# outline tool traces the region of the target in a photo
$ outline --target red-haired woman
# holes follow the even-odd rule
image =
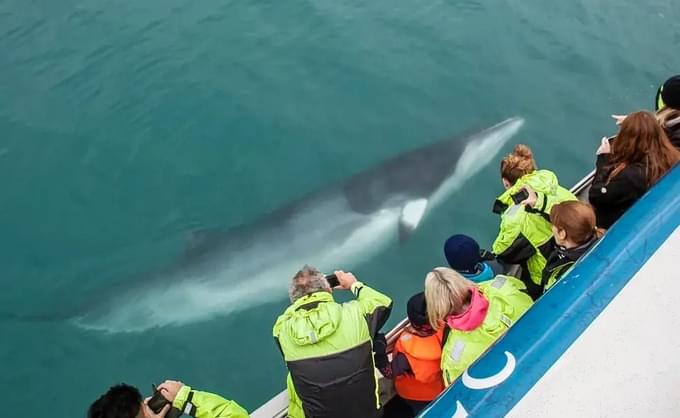
[[[621,123],[619,132],[611,144],[604,138],[597,152],[596,174],[589,195],[589,199],[595,210],[598,227],[608,229],[653,185],[680,160],[680,152],[672,146],[664,130],[653,115],[647,112],[636,112],[626,117]]]
[[[576,262],[583,255],[591,248],[603,234],[603,230],[596,228],[596,218],[593,209],[589,204],[578,201],[569,201],[555,204],[550,211],[550,218],[553,235],[556,245],[555,249],[548,258],[542,274],[542,286],[544,291],[548,289],[568,271]]]

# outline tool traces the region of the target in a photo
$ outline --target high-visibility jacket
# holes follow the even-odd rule
[[[277,320],[273,329],[273,334],[280,348],[289,371],[287,382],[289,397],[288,418],[311,418],[316,417],[335,418],[356,417],[377,418],[380,414],[379,395],[372,350],[372,338],[388,318],[392,303],[391,298],[357,281],[351,289],[357,299],[341,304],[335,302],[331,293],[320,291],[302,297],[294,302]]]
[[[532,282],[536,285],[540,285],[542,272],[545,267],[547,258],[553,250],[551,226],[549,220],[549,214],[554,204],[570,200],[577,200],[573,194],[559,185],[556,175],[548,170],[537,170],[522,177],[511,187],[498,197],[494,206],[494,211],[501,213],[500,231],[492,246],[492,250],[499,260],[509,264],[520,264],[529,274]],[[537,193],[537,201],[535,207],[531,208],[514,204],[511,196],[517,193],[526,185]]]
[[[248,418],[249,416],[246,410],[239,406],[236,402],[227,400],[216,394],[194,390],[190,387],[185,385],[178,392],[173,402],[172,406],[188,415],[198,418]]]
[[[444,387],[440,365],[442,348],[443,328],[435,334],[423,337],[404,331],[395,344],[393,355],[395,356],[401,353],[407,357],[411,372],[395,377],[394,383],[397,394],[403,399],[418,401],[432,401],[443,391]]]
[[[449,329],[442,352],[441,365],[445,385],[449,386],[527,311],[532,304],[532,299],[523,291],[527,288],[520,280],[509,276],[499,275],[493,280],[482,283],[478,287],[482,297],[488,301],[488,309],[482,322],[477,328],[467,331],[451,328],[447,325]]]

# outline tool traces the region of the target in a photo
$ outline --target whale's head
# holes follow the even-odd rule
[[[371,169],[358,174],[345,183],[344,192],[352,209],[362,213],[368,213],[390,206],[399,206],[401,213],[399,220],[399,233],[402,240],[406,238],[420,225],[426,214],[494,159],[503,145],[518,132],[524,123],[523,118],[515,117],[506,120],[485,130],[468,136],[449,139],[409,151],[387,161]]]

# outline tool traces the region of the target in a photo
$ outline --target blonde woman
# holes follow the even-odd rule
[[[509,328],[532,305],[532,299],[525,293],[526,287],[520,280],[509,276],[499,275],[493,280],[475,284],[450,268],[439,267],[427,274],[425,281],[425,295],[428,319],[432,328],[437,331],[444,328],[444,345],[441,358],[441,366],[445,385],[449,386]]]

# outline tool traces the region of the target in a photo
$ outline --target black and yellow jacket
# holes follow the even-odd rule
[[[277,319],[273,329],[273,334],[285,359],[289,372],[287,383],[289,398],[288,418],[322,417],[329,418],[364,417],[368,418],[379,417],[380,409],[377,380],[375,373],[372,346],[372,339],[388,318],[392,303],[390,298],[357,281],[351,289],[357,299],[343,304],[337,304],[329,292],[316,292],[298,299]]]
[[[549,217],[550,210],[554,204],[569,200],[576,200],[575,196],[568,190],[559,185],[557,177],[553,172],[546,170],[537,170],[518,179],[516,183],[497,198],[494,207],[494,212],[501,214],[500,231],[492,246],[492,250],[499,260],[507,264],[518,264],[529,274],[531,282],[538,288],[541,282],[542,272],[546,264],[546,258],[553,251],[552,233]],[[516,194],[526,185],[537,193],[537,201],[534,208],[512,203],[512,195]],[[533,297],[538,296],[531,292]]]

